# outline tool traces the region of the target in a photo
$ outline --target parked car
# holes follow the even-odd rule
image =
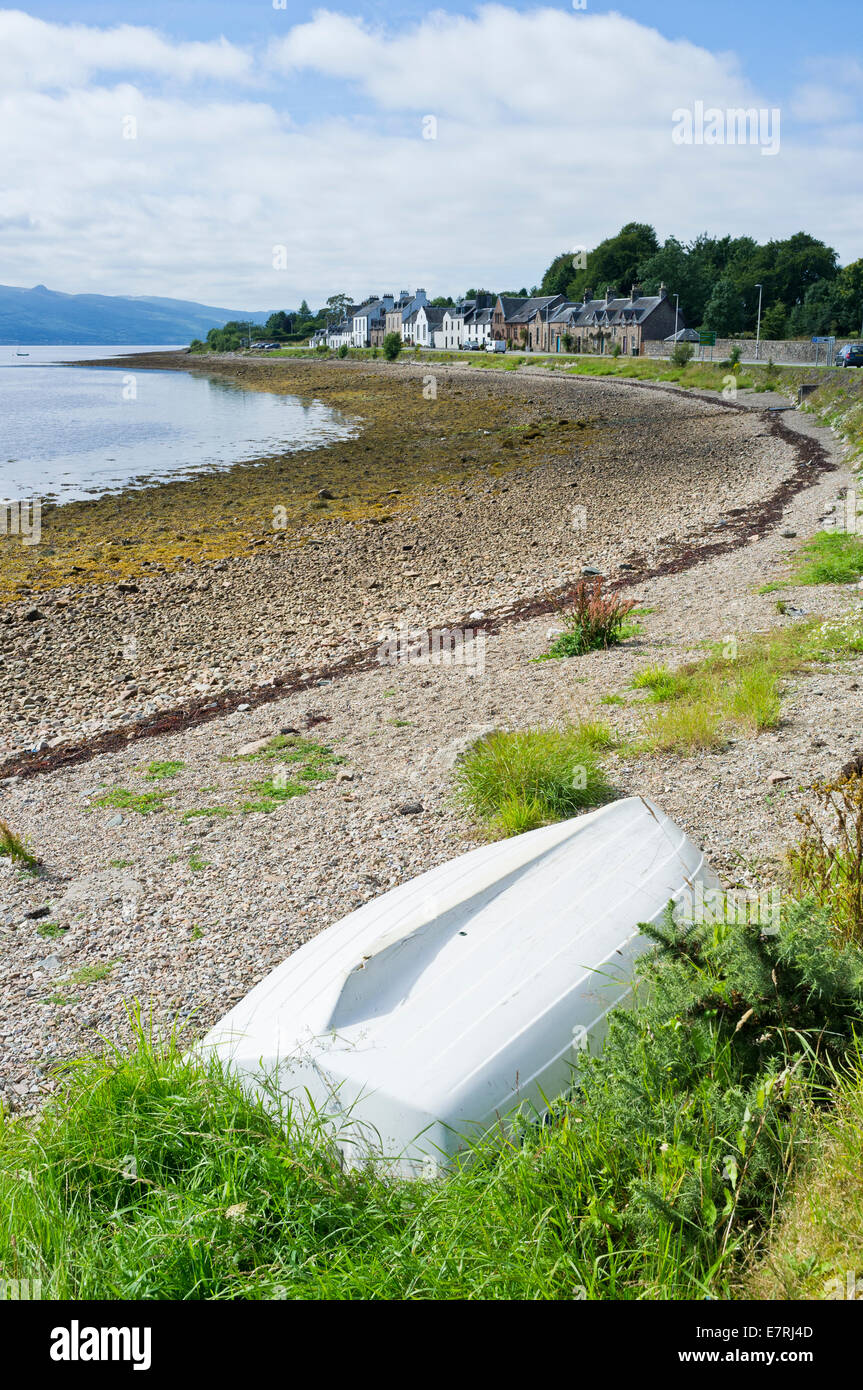
[[[478,350],[478,343],[474,340],[465,340],[462,345],[462,350],[469,351],[474,351]]]
[[[835,355],[834,364],[839,367],[863,367],[863,343],[850,343],[842,346]]]
[[[505,340],[499,339],[494,339],[488,341],[485,345],[485,351],[490,352],[506,352],[506,344]]]

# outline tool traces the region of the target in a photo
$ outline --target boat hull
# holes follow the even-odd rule
[[[628,999],[637,956],[651,945],[637,925],[661,920],[670,901],[681,901],[699,881],[706,889],[720,886],[699,848],[652,802],[635,796],[577,818],[483,847],[434,869],[366,904],[297,950],[217,1023],[202,1043],[240,1077],[243,1085],[278,1110],[287,1098],[295,1114],[322,1116],[347,1166],[376,1162],[401,1176],[434,1176],[468,1143],[526,1107],[542,1114],[551,1100],[570,1089],[580,1053],[599,1049],[610,1010]]]

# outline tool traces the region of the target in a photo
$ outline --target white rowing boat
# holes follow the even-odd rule
[[[630,993],[634,960],[649,944],[637,924],[660,921],[670,900],[680,901],[699,883],[710,889],[719,886],[700,849],[652,802],[635,796],[577,818],[482,847],[423,874],[368,903],[302,946],[236,1005],[208,1034],[203,1045],[237,1073],[247,1089],[266,1098],[281,1092],[300,1113],[331,1116],[333,1138],[348,1166],[384,1159],[400,1176],[435,1175],[469,1141],[522,1105],[540,1111],[571,1086],[580,1049],[596,1050],[604,1034],[608,1011]]]

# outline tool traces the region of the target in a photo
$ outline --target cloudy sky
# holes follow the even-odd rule
[[[764,239],[804,229],[836,246],[844,263],[863,254],[863,9],[858,0],[728,0],[713,6],[684,0],[619,0],[613,8],[600,3],[445,5],[354,0],[326,9],[287,0],[124,0],[123,6],[94,0],[50,2],[0,11],[0,283],[82,292],[161,294],[242,309],[292,307],[304,296],[315,305],[337,290],[360,296],[422,285],[432,294],[532,284],[559,250],[591,245],[630,220],[651,222],[659,235],[750,234]],[[779,151],[765,156],[758,145],[683,145],[672,140],[673,112],[699,103],[721,109],[756,106],[781,111]]]

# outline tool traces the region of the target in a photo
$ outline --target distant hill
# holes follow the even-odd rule
[[[196,337],[204,338],[211,327],[220,327],[232,319],[264,324],[271,311],[252,312],[211,307],[194,302],[150,296],[110,296],[94,294],[63,294],[38,285],[31,289],[0,285],[0,343],[15,345],[105,344],[150,345],[187,343]]]

